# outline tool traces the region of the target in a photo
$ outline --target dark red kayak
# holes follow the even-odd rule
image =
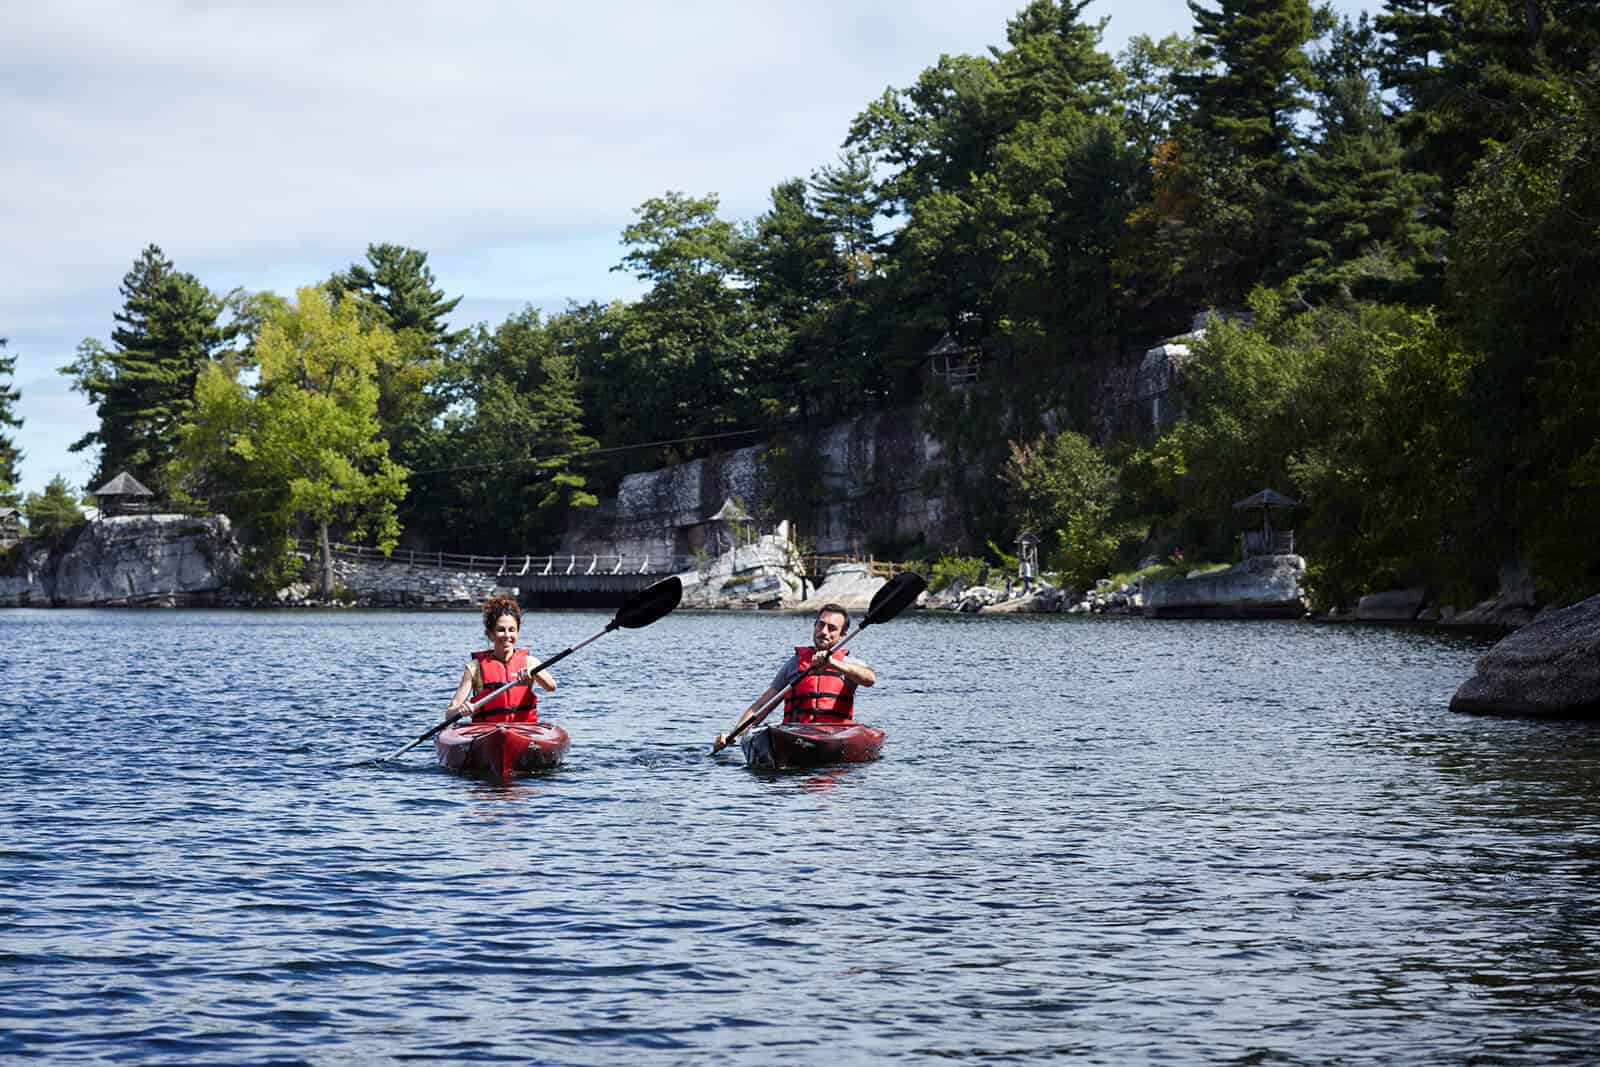
[[[782,724],[758,729],[740,741],[748,767],[758,770],[781,770],[810,768],[832,764],[866,762],[880,758],[885,731],[857,722],[836,723]]]
[[[513,722],[455,724],[446,728],[435,737],[435,749],[440,764],[446,769],[502,782],[517,775],[552,769],[560,764],[570,743],[569,734],[559,726],[547,723]]]

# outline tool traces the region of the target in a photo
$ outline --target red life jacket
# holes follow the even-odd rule
[[[853,716],[853,696],[857,686],[836,669],[828,668],[816,673],[806,674],[816,655],[815,647],[808,646],[795,649],[799,669],[802,673],[801,679],[791,687],[785,702],[785,723],[842,722],[851,720]],[[830,659],[848,655],[847,650],[839,650]]]
[[[478,708],[473,714],[474,722],[538,722],[537,695],[531,685],[515,685]],[[515,649],[509,663],[502,664],[491,651],[474,652],[472,657],[478,663],[482,687],[473,693],[472,699],[476,699],[510,680],[527,666],[527,649]]]

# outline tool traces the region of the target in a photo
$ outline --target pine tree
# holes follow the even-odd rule
[[[0,337],[0,427],[20,428],[24,421],[14,413],[21,395],[12,383],[17,357],[3,353],[8,340]],[[16,487],[19,477],[18,465],[23,455],[16,446],[14,438],[8,433],[0,432],[0,506],[17,507],[19,500]]]
[[[97,444],[102,448],[94,485],[125,471],[161,495],[169,485],[167,467],[174,455],[177,431],[193,409],[195,385],[200,369],[212,361],[238,333],[237,326],[220,322],[228,301],[211,293],[191,274],[180,272],[154,243],[143,251],[119,287],[125,303],[115,316],[111,350],[90,338],[80,345],[77,361],[60,370],[74,379],[74,386],[96,405],[100,426],[69,447],[76,452]]]
[[[1309,102],[1304,92],[1315,78],[1303,47],[1312,36],[1313,22],[1308,0],[1219,0],[1215,11],[1188,0],[1196,22],[1197,56],[1216,65],[1211,71],[1182,79],[1195,101],[1184,163],[1197,167],[1195,186],[1201,202],[1192,219],[1194,244],[1183,253],[1192,259],[1209,259],[1203,296],[1207,302],[1237,305],[1253,285],[1280,281],[1299,257],[1300,236],[1286,190],[1290,166],[1299,145],[1293,119]]]
[[[1294,161],[1290,186],[1291,208],[1301,216],[1304,229],[1303,261],[1296,267],[1295,287],[1302,298],[1318,304],[1330,298],[1396,300],[1426,305],[1437,295],[1442,233],[1426,221],[1423,208],[1431,180],[1405,166],[1406,149],[1380,95],[1378,67],[1382,61],[1374,28],[1365,13],[1356,21],[1345,19],[1332,27],[1328,45],[1314,60],[1317,76],[1317,137]]]
[[[367,264],[357,263],[330,278],[327,288],[336,301],[347,293],[354,293],[380,312],[382,324],[397,334],[410,329],[420,332],[434,349],[441,351],[463,338],[465,331],[451,332],[445,320],[461,301],[462,297],[446,298],[427,262],[426,252],[394,244],[378,243],[367,246]]]

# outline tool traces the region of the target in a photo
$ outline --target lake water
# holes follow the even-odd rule
[[[426,744],[390,766],[339,769],[343,761],[387,754],[435,723],[481,630],[470,614],[0,611],[5,816],[0,839],[0,1059],[68,1063],[873,1063],[889,1061],[1308,1064],[1595,1062],[1600,1043],[1600,726],[1452,716],[1446,702],[1488,642],[1456,635],[1309,624],[909,615],[864,630],[852,648],[880,672],[859,713],[890,733],[878,764],[764,778],[707,749],[810,629],[799,616],[676,613],[644,629],[614,631],[564,661],[542,711],[574,737],[564,768],[500,787],[440,773]],[[600,632],[607,613],[531,614],[523,643],[547,656]]]

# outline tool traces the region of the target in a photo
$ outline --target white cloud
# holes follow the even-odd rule
[[[625,296],[637,291],[630,278],[609,272],[634,206],[669,189],[721,194],[726,215],[744,218],[761,211],[771,185],[833,161],[852,117],[887,87],[907,85],[942,53],[978,53],[998,42],[1023,0],[926,0],[916,3],[708,1],[649,6],[605,0],[587,3],[162,2],[57,1],[11,16],[0,49],[0,234],[0,332],[19,359],[26,489],[82,465],[63,446],[94,426],[81,400],[39,382],[69,360],[79,338],[108,335],[120,280],[142,247],[152,242],[212,287],[291,290],[361,258],[369,241],[392,241],[425,249],[444,288],[483,308]],[[1130,34],[1188,30],[1184,0],[1136,0],[1114,6],[1106,46],[1115,51]]]

